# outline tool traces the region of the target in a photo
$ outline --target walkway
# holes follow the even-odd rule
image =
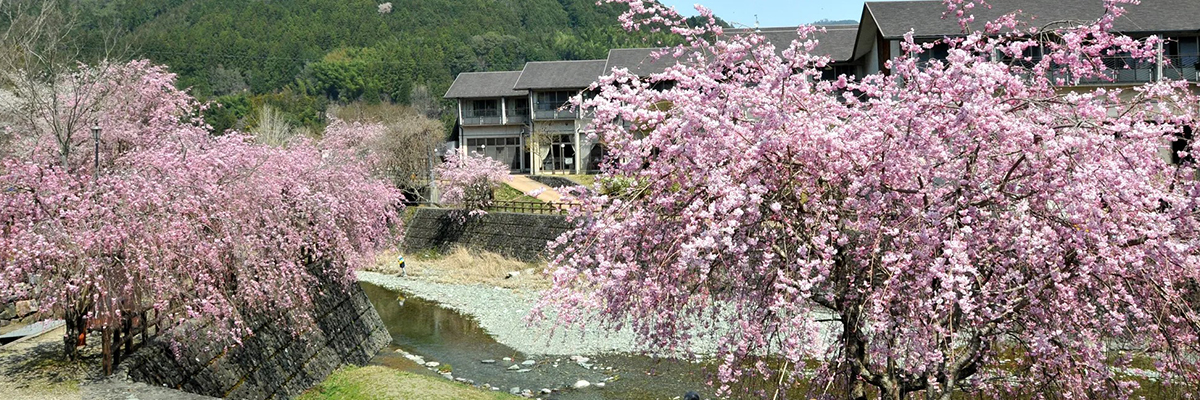
[[[539,189],[544,189],[536,198],[548,203],[562,203],[562,195],[551,187],[533,180],[525,175],[510,175],[510,179],[507,183],[509,186],[523,193],[528,194],[533,191]]]

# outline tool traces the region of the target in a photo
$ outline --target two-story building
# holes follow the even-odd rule
[[[521,74],[520,71],[461,73],[446,93],[445,98],[458,100],[457,114],[460,128],[459,137],[460,151],[469,149],[505,163],[514,171],[525,171],[528,167],[529,161],[525,154],[523,139],[529,131],[530,124],[528,92],[513,88]]]
[[[527,147],[531,162],[529,169],[531,173],[581,173],[587,170],[589,161],[587,156],[594,145],[583,130],[590,124],[590,118],[569,105],[570,101],[576,98],[600,76],[604,74],[605,60],[583,60],[577,61],[528,62],[514,85],[514,89],[526,91],[530,105],[531,129],[528,138],[532,145]]]
[[[529,62],[522,71],[461,73],[444,97],[458,101],[460,149],[482,153],[507,163],[514,172],[547,173],[583,173],[595,171],[604,153],[602,144],[588,140],[589,117],[563,106],[598,78],[616,68],[626,68],[643,78],[661,72],[679,61],[670,56],[654,57],[655,49],[612,49],[605,60]],[[822,79],[833,79],[840,75],[862,76],[887,71],[886,62],[902,53],[900,44],[910,30],[917,42],[931,42],[963,34],[956,18],[942,16],[946,6],[939,0],[865,2],[859,24],[823,26],[824,30],[813,35],[820,45],[814,51],[831,59]],[[1125,5],[1127,13],[1114,22],[1114,30],[1133,37],[1157,36],[1166,38],[1157,59],[1143,61],[1115,55],[1104,61],[1112,70],[1109,79],[1091,79],[1081,85],[1131,85],[1151,81],[1162,77],[1200,81],[1200,0],[1147,0],[1137,5]],[[1100,0],[989,0],[990,7],[976,7],[974,29],[981,29],[984,22],[1015,12],[1032,26],[1053,28],[1094,20],[1105,12]],[[753,29],[781,52],[798,38],[794,27]],[[939,44],[925,53],[923,59],[945,58],[947,48]],[[726,34],[743,34],[751,29],[729,29]],[[1039,58],[1038,50],[1033,48],[1028,56]]]

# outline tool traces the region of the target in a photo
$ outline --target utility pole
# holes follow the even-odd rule
[[[91,127],[94,144],[94,166],[93,175],[98,177],[99,171],[99,144],[100,138],[101,128],[97,123]]]
[[[429,178],[428,189],[429,190],[428,199],[429,203],[435,203],[436,197],[436,182],[433,167],[433,161],[434,152],[432,144],[428,148],[427,162],[428,180]]]

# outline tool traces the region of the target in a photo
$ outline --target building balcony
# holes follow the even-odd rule
[[[523,124],[528,122],[529,119],[527,115],[523,114],[510,114],[506,116],[504,124],[508,125]]]
[[[501,117],[497,116],[476,116],[464,115],[462,119],[462,125],[467,126],[494,125],[502,125],[503,121]]]
[[[1133,85],[1156,81],[1163,78],[1178,80],[1198,81],[1197,66],[1198,56],[1163,56],[1160,76],[1158,63],[1154,60],[1140,60],[1127,57],[1101,57],[1101,61],[1107,69],[1099,76],[1085,77],[1080,79],[1078,83],[1082,85]],[[1072,75],[1069,70],[1057,68],[1051,72],[1051,78],[1060,78],[1070,82]]]
[[[578,118],[578,113],[574,110],[539,110],[534,113],[534,120],[573,120]]]
[[[523,115],[509,115],[503,118],[499,116],[491,115],[478,115],[464,114],[461,123],[465,126],[478,126],[501,125],[519,125],[528,122],[528,117]]]

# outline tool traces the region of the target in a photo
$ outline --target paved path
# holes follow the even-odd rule
[[[510,175],[510,179],[507,183],[510,187],[527,194],[532,191],[539,189],[545,189],[536,198],[548,203],[562,203],[562,195],[549,186],[535,181],[524,175]]]

